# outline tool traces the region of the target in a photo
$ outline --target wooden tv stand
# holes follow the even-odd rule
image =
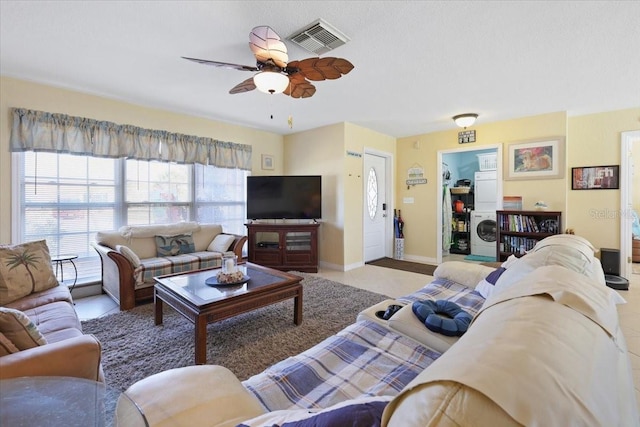
[[[316,273],[318,269],[317,233],[320,223],[290,224],[247,223],[248,245],[248,262],[261,265],[284,271],[292,270]]]

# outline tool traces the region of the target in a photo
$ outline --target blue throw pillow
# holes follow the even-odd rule
[[[291,427],[335,427],[339,426],[360,427],[380,427],[382,414],[387,404],[393,398],[390,396],[376,396],[372,397],[364,397],[341,402],[331,407],[315,411],[302,409],[273,411],[241,423],[236,427],[263,427],[268,426]]]
[[[155,235],[157,254],[158,257],[162,257],[173,256],[181,254],[186,254],[195,252],[195,246],[192,235],[190,233],[186,234],[181,234],[169,236]]]

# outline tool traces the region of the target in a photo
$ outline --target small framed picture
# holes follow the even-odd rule
[[[266,154],[262,154],[261,160],[262,160],[261,168],[264,170],[273,170],[274,168],[274,160],[272,155]]]
[[[572,167],[572,190],[585,190],[608,189],[619,189],[619,165],[610,165],[608,166]]]

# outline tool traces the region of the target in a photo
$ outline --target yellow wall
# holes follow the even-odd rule
[[[458,129],[414,136],[398,139],[397,145],[396,206],[401,209],[405,225],[405,258],[421,261],[432,261],[436,259],[438,250],[437,239],[438,230],[436,224],[441,213],[438,209],[436,201],[442,197],[442,189],[437,187],[438,172],[437,157],[438,151],[465,148],[482,149],[489,145],[503,144],[503,170],[506,170],[506,157],[508,144],[533,139],[566,135],[566,113],[558,112],[506,121],[475,125],[472,129],[476,130],[476,142],[460,146],[457,141]],[[530,209],[537,200],[546,200],[551,209],[564,211],[566,194],[566,174],[565,178],[541,181],[504,181],[503,186],[503,195],[519,195],[523,197],[523,208]],[[428,183],[407,188],[405,184],[408,169],[416,164],[423,167]],[[404,197],[414,198],[414,204],[402,204]]]
[[[367,147],[395,155],[395,207],[401,209],[405,225],[405,257],[420,260],[435,260],[437,255],[437,199],[441,197],[441,189],[437,188],[437,151],[459,148],[456,129],[397,139],[348,123],[341,123],[284,137],[280,135],[207,119],[169,112],[5,77],[0,77],[0,243],[11,243],[11,155],[8,148],[11,123],[10,107],[18,107],[60,113],[214,138],[253,146],[253,174],[319,174],[323,176],[323,224],[321,228],[320,259],[326,266],[338,268],[353,267],[362,263],[363,157],[347,156],[347,151],[363,154]],[[620,132],[640,129],[640,108],[572,117],[560,112],[499,122],[476,125],[477,142],[463,146],[480,149],[487,145],[502,144],[505,160],[509,143],[552,136],[564,136],[566,140],[565,175],[563,179],[523,181],[503,181],[503,195],[523,195],[525,209],[530,209],[537,200],[545,200],[552,209],[563,211],[563,228],[570,227],[591,241],[597,247],[619,247],[619,190],[570,191],[570,167],[620,164]],[[429,184],[407,188],[405,184],[407,169],[417,164],[423,167]],[[274,170],[261,170],[261,154],[274,155]],[[414,204],[402,204],[405,197],[414,198]]]
[[[252,163],[254,173],[261,174],[261,153],[273,154],[276,169],[268,172],[283,174],[283,137],[280,135],[239,126],[202,118],[139,106],[96,96],[4,77],[0,78],[0,243],[6,244],[11,242],[11,154],[9,150],[9,141],[12,119],[11,108],[18,107],[55,113],[60,113],[155,129],[213,138],[219,140],[252,145]]]
[[[363,195],[364,191],[363,174],[363,157],[359,157],[347,155],[347,151],[363,155],[365,148],[395,154],[395,138],[349,123],[341,123],[291,135],[285,137],[285,173],[290,175],[301,174],[322,174],[323,190],[323,216],[319,234],[319,245],[320,261],[324,266],[336,269],[345,269],[362,264],[363,260],[362,244]]]
[[[640,143],[633,143],[632,156],[634,160],[635,165],[634,180],[635,183],[633,187],[632,198],[632,205],[636,213],[640,214]]]
[[[305,132],[301,132],[285,137],[285,175],[322,175],[322,222],[318,234],[319,258],[324,264],[342,267],[344,258],[344,217],[343,213],[344,193],[343,161],[342,156],[344,144],[344,124],[336,124]]]
[[[568,152],[568,169],[570,174],[571,167],[607,165],[621,165],[621,132],[625,131],[640,130],[640,108],[571,117],[568,121],[568,137],[570,141]],[[567,200],[568,212],[566,219],[567,226],[574,229],[575,233],[581,235],[589,240],[598,248],[620,248],[620,190],[568,190]],[[571,183],[569,178],[568,187],[570,189]]]

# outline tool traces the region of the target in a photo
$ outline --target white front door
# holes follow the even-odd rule
[[[364,159],[364,216],[363,220],[364,228],[364,262],[367,262],[385,257],[385,239],[387,234],[385,229],[388,213],[386,195],[385,164],[385,159],[386,158],[365,152]]]

